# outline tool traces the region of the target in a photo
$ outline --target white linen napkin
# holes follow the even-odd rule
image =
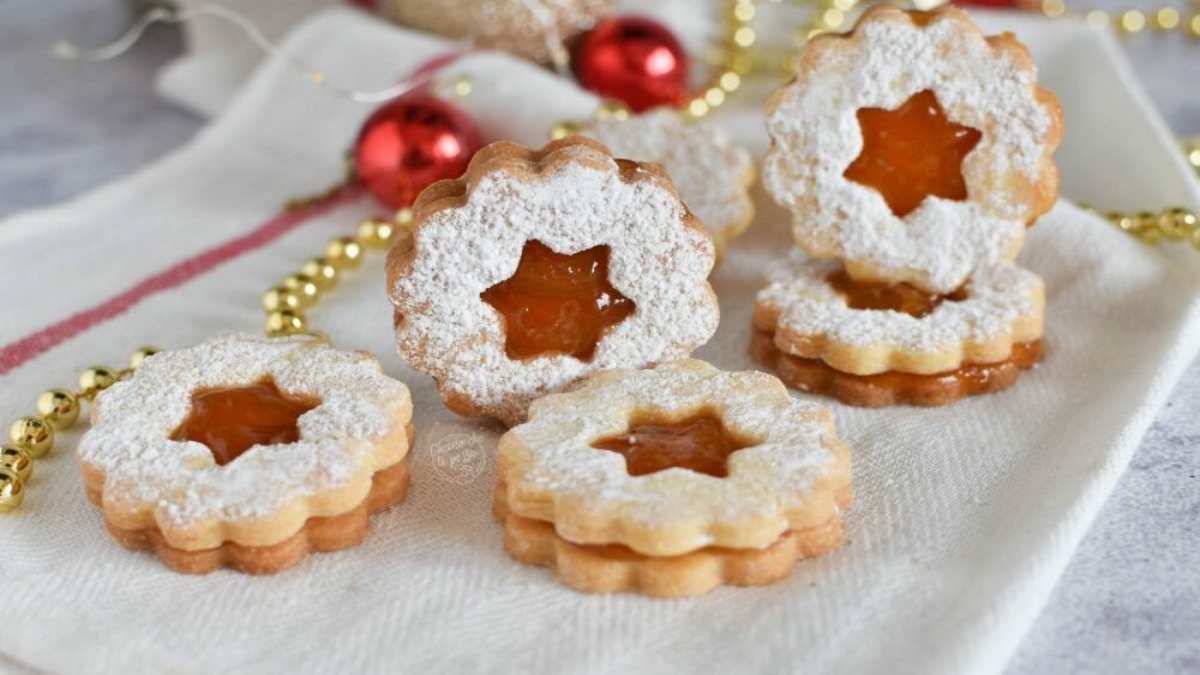
[[[201,577],[181,576],[110,541],[98,512],[84,499],[72,450],[78,431],[65,435],[56,454],[38,463],[23,510],[0,518],[0,567],[6,581],[0,652],[13,663],[48,672],[724,672],[983,673],[1003,667],[1200,340],[1200,273],[1191,251],[1146,247],[1065,202],[1035,226],[1021,261],[1045,278],[1048,291],[1046,361],[1005,392],[938,409],[855,410],[835,404],[839,429],[853,449],[856,498],[845,549],[799,566],[790,578],[766,588],[722,588],[700,598],[667,602],[631,595],[587,596],[558,585],[546,571],[510,561],[489,510],[496,427],[457,419],[442,406],[429,379],[405,367],[394,354],[379,255],[350,276],[310,316],[340,347],[369,349],[414,390],[416,434],[412,491],[404,504],[375,518],[365,544],[343,552],[314,555],[292,570],[262,579],[224,571]],[[146,169],[62,206],[22,215],[0,224],[1,347],[98,303],[115,318],[83,315],[90,328],[0,376],[0,410],[15,416],[46,386],[69,384],[78,367],[117,360],[141,343],[182,346],[226,330],[261,330],[258,294],[375,208],[364,198],[296,223],[279,221],[205,274],[143,279],[267,223],[286,198],[322,188],[338,179],[342,154],[369,110],[313,87],[275,58],[259,70],[224,113],[189,145]],[[1110,41],[1081,27],[1046,30],[1032,18],[1004,22],[1029,44],[1066,108],[1068,135],[1059,156],[1066,194],[1117,208],[1200,202],[1200,195],[1161,123],[1144,104]],[[461,103],[491,134],[539,144],[553,121],[584,116],[595,100],[543,71],[501,55],[479,53],[449,68],[476,77],[475,93]],[[310,20],[289,37],[284,50],[321,64],[341,81],[369,88],[387,86],[446,45],[344,11]],[[759,215],[749,234],[735,241],[714,279],[723,310],[719,334],[697,354],[729,370],[755,367],[746,355],[751,301],[764,265],[787,249],[786,216],[758,191]],[[759,156],[766,146],[757,92],[751,90],[718,117]],[[102,303],[132,287],[143,290],[131,307]]]

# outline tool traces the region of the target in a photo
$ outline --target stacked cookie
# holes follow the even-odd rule
[[[775,200],[791,211],[798,250],[772,268],[755,302],[752,353],[795,387],[858,405],[941,405],[1008,386],[1041,358],[1044,294],[1041,278],[1013,263],[1022,246],[1026,229],[1054,204],[1059,179],[1052,155],[1062,136],[1062,115],[1054,95],[1036,85],[1036,69],[1026,49],[1010,33],[986,38],[963,11],[950,7],[923,13],[879,5],[865,13],[851,33],[815,38],[801,55],[796,79],[769,98],[767,126],[773,145],[763,168],[764,184]]]
[[[551,567],[566,585],[588,592],[635,591],[654,596],[676,597],[704,593],[721,584],[764,585],[787,576],[799,560],[838,548],[843,540],[842,511],[851,500],[849,450],[838,438],[828,409],[792,399],[779,379],[757,372],[726,373],[698,360],[681,360],[646,370],[613,370],[593,376],[571,392],[543,397],[533,404],[527,422],[513,428],[500,439],[494,511],[504,525],[505,549],[518,561]]]
[[[378,362],[367,354],[338,350],[311,336],[268,338],[234,334],[215,338],[193,347],[154,354],[129,377],[104,391],[92,405],[92,427],[81,439],[78,452],[86,495],[103,513],[104,524],[115,540],[127,548],[153,550],[171,570],[198,575],[227,566],[253,574],[275,573],[299,563],[310,551],[331,551],[353,547],[365,539],[371,514],[403,501],[409,484],[407,455],[412,442],[412,402],[407,386],[384,375]]]
[[[718,322],[717,300],[707,279],[716,256],[713,238],[737,235],[751,217],[745,190],[752,173],[740,153],[714,141],[696,151],[725,168],[730,182],[721,194],[699,200],[714,217],[715,228],[706,232],[659,165],[617,158],[596,141],[574,135],[534,150],[501,141],[479,151],[462,179],[434,184],[418,198],[411,239],[396,246],[389,258],[389,293],[395,307],[397,348],[412,366],[434,376],[445,404],[459,414],[494,417],[513,428],[500,440],[495,512],[504,525],[506,550],[519,561],[552,567],[566,585],[590,592],[635,591],[658,596],[695,595],[722,584],[757,585],[781,579],[803,558],[835,549],[843,540],[841,513],[850,501],[849,451],[838,439],[828,409],[793,401],[781,381],[763,373],[727,373],[685,356],[712,336]],[[667,112],[590,130],[638,153],[687,167],[695,157],[672,147],[674,141],[695,134]]]

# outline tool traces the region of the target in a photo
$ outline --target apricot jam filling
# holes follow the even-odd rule
[[[189,415],[171,435],[171,440],[200,442],[208,447],[218,465],[226,465],[254,446],[294,442],[299,439],[298,418],[318,405],[319,401],[287,396],[280,391],[273,380],[267,379],[248,386],[210,388],[195,391],[192,395],[192,406]]]
[[[720,478],[727,477],[727,459],[733,452],[754,445],[739,440],[727,431],[719,417],[709,412],[703,412],[678,422],[662,422],[653,420],[635,421],[625,433],[595,441],[591,447],[619,453],[625,457],[627,472],[632,476],[641,476],[672,468],[683,468]]]
[[[917,318],[926,316],[939,306],[943,301],[960,301],[966,298],[966,290],[961,288],[948,295],[940,295],[927,292],[905,283],[885,283],[858,281],[851,278],[843,268],[827,276],[826,280],[839,295],[843,297],[850,308],[860,310],[892,310],[905,313]]]
[[[621,322],[635,311],[635,303],[616,290],[608,280],[609,246],[598,246],[570,255],[559,254],[537,240],[529,240],[524,246],[517,269],[510,278],[489,288],[480,295],[481,299],[496,309],[504,319],[506,354],[513,359],[527,359],[547,354],[566,354],[584,361],[590,361],[605,330]]]
[[[926,197],[931,195],[951,200],[964,200],[968,195],[961,167],[963,160],[983,136],[977,129],[949,122],[933,91],[924,90],[914,95],[896,109],[863,108],[856,111],[863,139],[863,150],[844,172],[843,177],[879,191],[896,217],[903,217],[917,208]]]
[[[889,371],[872,375],[853,375],[839,371],[818,358],[808,358],[791,355],[785,355],[795,368],[802,368],[810,376],[820,375],[850,378],[864,385],[901,391],[939,384],[958,384],[963,386],[965,394],[985,391],[993,378],[1014,367],[1024,370],[1031,368],[1042,358],[1043,346],[1041,339],[1027,342],[1014,342],[1010,356],[1006,359],[991,363],[966,363],[955,370],[932,374],[919,374]]]

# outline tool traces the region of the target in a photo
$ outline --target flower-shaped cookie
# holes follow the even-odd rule
[[[752,222],[754,210],[748,191],[756,176],[749,153],[733,144],[721,128],[709,122],[688,123],[676,112],[666,108],[659,108],[624,119],[612,117],[594,121],[584,126],[581,132],[602,142],[616,155],[661,165],[671,178],[684,202],[699,218],[713,238],[719,254],[728,240],[742,233]]]
[[[616,367],[639,367],[685,356],[712,337],[718,322],[718,307],[707,277],[714,263],[714,245],[678,197],[668,178],[658,166],[614,159],[603,146],[587,138],[570,137],[534,151],[505,141],[486,147],[475,156],[463,179],[436,183],[423,192],[416,205],[413,235],[393,248],[388,261],[389,294],[394,304],[398,352],[415,368],[434,376],[447,406],[463,415],[491,415],[510,425],[524,420],[530,400],[563,388],[596,371]]]
[[[979,269],[959,293],[948,297],[931,296],[909,289],[916,296],[907,311],[877,308],[871,296],[864,296],[861,304],[847,293],[897,293],[896,286],[873,287],[844,279],[837,262],[812,260],[795,251],[790,257],[775,264],[768,272],[768,285],[757,294],[754,311],[754,328],[772,334],[775,345],[784,354],[821,360],[838,371],[853,375],[870,375],[892,371],[915,374],[942,374],[969,364],[997,363],[1012,357],[1015,345],[1041,340],[1044,324],[1044,285],[1036,274],[1009,263]]]
[[[978,267],[1014,260],[1023,242],[1025,227],[1051,207],[1057,194],[1057,169],[1051,156],[1062,136],[1061,111],[1053,94],[1036,85],[1036,68],[1025,47],[1010,34],[986,38],[962,11],[951,6],[924,14],[878,5],[865,13],[851,34],[819,36],[804,49],[795,80],[772,96],[767,104],[767,127],[774,143],[763,167],[764,184],[773,197],[792,212],[795,239],[811,256],[844,259],[849,274],[856,279],[907,282],[928,291],[948,293],[959,287]]]
[[[130,547],[155,549],[163,561],[180,572],[206,572],[226,564],[253,573],[274,572],[296,563],[310,550],[332,550],[357,544],[365,534],[368,514],[401,500],[405,495],[412,406],[406,386],[383,375],[376,360],[364,354],[339,351],[312,337],[266,338],[230,335],[177,351],[162,352],[146,360],[129,379],[116,384],[97,397],[92,413],[92,427],[82,438],[78,450],[87,494],[102,510],[107,527],[117,540]]]
[[[515,516],[551,523],[558,537],[575,544],[597,545],[618,544],[637,554],[654,557],[677,556],[710,547],[757,550],[773,545],[787,532],[815,532],[838,520],[850,497],[849,450],[838,438],[829,409],[792,399],[780,380],[761,372],[724,372],[698,360],[680,360],[648,370],[618,370],[599,373],[571,392],[544,397],[532,404],[529,421],[508,431],[499,441],[499,499]]]
[[[616,0],[390,0],[387,11],[399,23],[455,39],[465,39],[482,48],[499,49],[542,63],[550,62],[556,50],[566,41],[592,26],[599,19],[612,13]]]

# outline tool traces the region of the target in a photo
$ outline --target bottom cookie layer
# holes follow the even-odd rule
[[[757,361],[773,370],[789,386],[809,393],[832,397],[846,404],[863,407],[884,407],[894,405],[909,405],[931,407],[952,404],[968,396],[991,393],[1007,388],[1017,381],[1022,371],[1032,368],[1043,356],[1041,340],[1014,344],[1012,355],[1008,360],[987,364],[968,364],[952,372],[927,375],[893,372],[870,375],[856,375],[842,372],[817,359],[799,357],[782,352],[775,346],[773,333],[756,329],[752,332],[750,352]]]
[[[551,568],[562,583],[579,591],[595,593],[636,592],[655,597],[682,597],[704,594],[721,585],[754,586],[770,584],[788,576],[800,560],[820,555],[839,548],[844,540],[844,526],[839,516],[832,518],[821,526],[785,533],[771,545],[762,549],[736,549],[710,547],[678,556],[656,557],[642,555],[622,545],[579,545],[558,537],[551,523],[522,517],[508,511],[503,499],[498,496],[494,503],[494,511],[504,524],[504,546],[509,555],[518,561]]]
[[[245,546],[230,542],[216,548],[197,551],[188,551],[171,547],[157,528],[134,530],[117,528],[106,522],[107,528],[117,542],[130,549],[155,551],[162,562],[179,573],[203,574],[228,566],[250,574],[271,574],[296,565],[310,552],[328,552],[352,547],[364,541],[369,525],[369,516],[401,502],[406,496],[409,483],[409,469],[405,459],[372,475],[372,486],[366,498],[355,508],[338,516],[309,518],[297,533],[279,543],[267,546]]]

